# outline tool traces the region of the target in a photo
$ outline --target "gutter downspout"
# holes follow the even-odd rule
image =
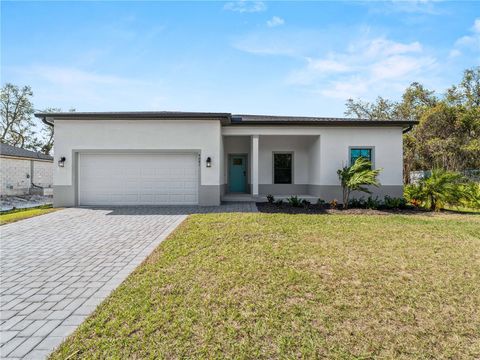
[[[403,135],[404,134],[407,133],[412,130],[413,126],[414,125],[409,125],[408,127],[402,130]]]

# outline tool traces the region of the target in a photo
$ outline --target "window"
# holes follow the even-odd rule
[[[350,148],[350,165],[353,165],[358,158],[362,157],[366,159],[372,163],[373,165],[372,152],[372,148]]]
[[[293,153],[273,153],[274,161],[274,184],[292,184],[292,173]]]
[[[233,165],[238,165],[242,166],[243,164],[243,159],[241,158],[234,158],[233,161]]]

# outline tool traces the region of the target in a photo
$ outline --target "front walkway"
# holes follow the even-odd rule
[[[234,203],[217,207],[140,207],[118,208],[71,208],[6,225],[0,227],[1,280],[0,287],[0,358],[20,358],[43,359],[71,333],[152,251],[162,241],[185,219],[188,214],[214,212],[248,212],[257,211],[254,203]]]

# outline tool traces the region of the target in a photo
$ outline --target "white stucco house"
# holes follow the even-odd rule
[[[382,186],[374,189],[374,196],[401,196],[403,188],[402,171],[402,133],[410,129],[414,121],[376,121],[361,119],[250,115],[233,115],[228,113],[150,112],[70,112],[66,113],[39,113],[35,115],[55,127],[54,206],[166,205],[218,205],[222,201],[260,198],[269,194],[319,197],[327,201],[341,198],[341,189],[336,170],[362,156],[370,158],[374,167],[383,169],[379,178]]]

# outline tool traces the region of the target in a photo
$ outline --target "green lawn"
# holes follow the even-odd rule
[[[60,209],[54,208],[50,205],[44,205],[46,206],[41,206],[33,208],[23,209],[17,209],[6,212],[0,214],[0,225],[2,225],[33,217],[49,213]]]
[[[136,270],[51,357],[55,359],[75,358],[150,359],[209,358],[264,359],[319,358],[361,359],[370,358],[441,358],[472,359],[480,357],[480,216],[442,214],[414,215],[313,215],[255,214],[212,214],[191,216]]]

